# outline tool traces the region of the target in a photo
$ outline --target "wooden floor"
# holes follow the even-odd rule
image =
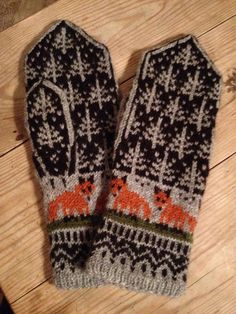
[[[187,1],[121,0],[110,1],[90,0],[59,0],[50,6],[0,33],[0,155],[0,236],[0,284],[8,299],[15,313],[69,313],[168,313],[236,313],[236,198],[236,18],[236,1],[206,0]],[[84,28],[87,32],[109,47],[117,76],[123,93],[128,93],[142,51],[179,35],[191,33],[196,36],[223,75],[224,84],[215,132],[215,141],[211,161],[211,168],[198,225],[196,229],[191,257],[186,294],[178,298],[171,298],[132,292],[112,286],[107,286],[96,289],[88,289],[69,291],[59,291],[51,283],[51,275],[48,257],[48,244],[43,217],[41,192],[35,177],[30,155],[30,146],[24,127],[24,98],[23,61],[27,49],[52,22],[63,18],[68,19]]]
[[[24,19],[40,10],[57,1],[58,0],[4,0],[0,0],[0,31],[1,31]]]

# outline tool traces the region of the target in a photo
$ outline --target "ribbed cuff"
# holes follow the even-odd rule
[[[131,290],[147,292],[163,295],[172,296],[178,296],[183,294],[185,290],[187,277],[187,272],[191,247],[191,236],[172,228],[172,229],[160,224],[153,224],[110,211],[111,212],[105,214],[103,226],[98,230],[93,247],[92,255],[88,260],[86,264],[86,269],[89,274],[94,274],[97,278],[102,280],[107,283],[114,284]]]
[[[96,287],[102,284],[101,280],[97,279],[93,274],[88,274],[86,271],[86,264],[89,257],[94,236],[96,232],[96,228],[92,221],[93,217],[90,216],[86,217],[79,216],[81,217],[64,217],[62,220],[56,221],[47,226],[48,228],[50,243],[50,260],[52,268],[53,280],[54,283],[57,288],[66,289],[85,288]]]
[[[71,271],[69,267],[67,267],[63,270],[58,270],[53,269],[53,281],[56,287],[60,289],[64,289],[68,290],[72,289],[83,288],[97,287],[103,284],[102,280],[97,278],[93,273],[89,274],[84,271],[80,270]]]
[[[157,279],[145,278],[145,276],[132,273],[130,271],[119,265],[110,265],[105,263],[101,260],[99,260],[99,256],[94,255],[89,261],[87,269],[89,274],[93,274],[102,281],[111,284],[117,285],[122,288],[125,288],[132,291],[144,292],[153,293],[159,295],[174,296],[178,296],[183,295],[186,289],[186,284],[183,282],[175,282],[172,280],[164,280],[163,278]]]

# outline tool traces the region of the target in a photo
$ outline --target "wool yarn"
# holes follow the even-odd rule
[[[97,286],[101,281],[85,272],[85,265],[96,230],[101,220],[100,215],[104,209],[104,203],[107,193],[107,181],[110,175],[112,149],[115,133],[118,104],[117,83],[116,83],[108,49],[91,37],[80,28],[67,21],[59,21],[52,26],[28,53],[25,61],[26,109],[26,123],[32,146],[33,160],[43,192],[45,216],[50,242],[50,259],[52,267],[54,284],[58,287],[66,289],[84,287]]]
[[[129,96],[127,100],[115,143],[114,162],[112,170],[112,180],[102,227],[97,232],[93,247],[93,252],[87,266],[89,271],[104,281],[122,286],[132,290],[143,291],[172,296],[181,295],[186,289],[187,273],[194,232],[197,222],[202,197],[204,192],[209,169],[209,161],[216,115],[218,109],[221,80],[219,73],[194,36],[189,35],[163,46],[147,51],[143,57]]]

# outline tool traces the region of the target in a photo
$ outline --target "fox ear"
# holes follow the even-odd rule
[[[126,184],[126,178],[124,177],[122,178],[121,179],[122,183],[125,184]]]
[[[124,186],[125,184],[125,180],[122,178],[120,178],[118,182],[119,186]]]
[[[87,188],[89,193],[92,193],[93,189],[94,191],[94,186],[91,182],[90,185],[89,183]]]

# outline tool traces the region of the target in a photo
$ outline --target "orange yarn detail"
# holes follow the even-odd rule
[[[87,181],[82,184],[79,184],[75,186],[74,191],[66,191],[62,194],[57,197],[54,201],[50,202],[48,212],[48,218],[49,222],[54,221],[57,217],[57,213],[60,208],[61,208],[64,214],[64,216],[68,215],[67,209],[69,211],[69,215],[73,215],[76,210],[79,214],[84,214],[88,215],[89,213],[88,201],[89,197],[95,189],[94,185],[91,182]]]
[[[145,219],[149,219],[152,213],[152,211],[147,202],[144,198],[138,195],[138,193],[131,191],[128,190],[128,186],[124,183],[122,179],[115,179],[111,181],[112,186],[111,188],[112,194],[116,197],[114,201],[113,208],[117,210],[117,211],[121,210],[125,211],[124,210],[128,209],[130,214],[132,215],[134,214],[138,216],[140,215],[140,211],[143,210],[143,215]]]
[[[140,216],[140,212],[143,211],[143,215],[145,219],[150,219],[152,216],[152,211],[147,201],[136,192],[129,190],[127,184],[123,180],[118,178],[111,181],[111,191],[115,198],[113,205],[113,209],[119,211],[123,211],[128,210],[130,215]],[[160,216],[160,223],[169,224],[173,224],[173,226],[179,229],[183,230],[186,222],[189,228],[189,232],[193,232],[197,223],[196,218],[191,215],[182,208],[181,206],[173,204],[172,199],[165,192],[161,191],[155,195],[155,205],[162,209]]]
[[[183,229],[184,227],[185,222],[187,222],[189,227],[189,231],[193,232],[197,222],[196,218],[192,216],[181,208],[181,207],[172,203],[172,199],[169,197],[164,192],[160,192],[155,195],[155,202],[157,206],[162,208],[163,210],[161,213],[160,218],[160,222],[169,224],[173,223],[175,228]]]

